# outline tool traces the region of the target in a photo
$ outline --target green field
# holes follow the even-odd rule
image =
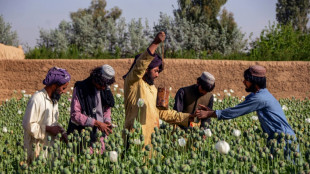
[[[113,124],[117,125],[113,132],[106,140],[106,151],[102,154],[89,154],[89,148],[84,148],[84,152],[77,154],[73,151],[80,141],[87,142],[89,135],[87,130],[81,135],[76,134],[69,136],[71,142],[67,145],[57,140],[54,145],[48,148],[49,158],[40,157],[31,164],[26,164],[26,158],[23,148],[23,136],[22,119],[30,95],[25,95],[20,99],[12,98],[2,103],[0,107],[0,153],[0,172],[5,173],[309,173],[310,151],[310,123],[307,122],[310,117],[310,100],[282,99],[280,101],[289,122],[296,134],[298,140],[290,145],[291,152],[289,161],[284,158],[284,142],[279,143],[275,140],[271,140],[267,145],[266,136],[262,131],[255,112],[233,120],[219,121],[213,119],[208,130],[198,129],[190,129],[186,131],[179,129],[175,129],[163,121],[159,130],[157,128],[152,136],[152,146],[143,147],[143,138],[139,129],[140,125],[136,125],[136,131],[128,134],[129,142],[133,144],[126,152],[123,146],[122,132],[125,118],[122,91],[121,89],[114,88],[116,104],[112,111]],[[62,96],[59,105],[60,114],[59,121],[66,129],[68,123],[70,108],[70,92]],[[238,104],[244,98],[240,99],[231,95],[217,96],[214,105],[214,109],[221,109]],[[222,154],[214,147],[220,140],[228,143],[230,148],[227,154]],[[118,154],[116,162],[112,160],[110,155],[113,150]],[[100,144],[95,143],[92,147],[98,149]],[[285,134],[277,136],[293,139]],[[296,151],[299,143],[299,152]],[[172,98],[169,105],[173,104]],[[273,154],[271,148],[275,149]]]

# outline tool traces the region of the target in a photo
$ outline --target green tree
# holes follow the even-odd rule
[[[212,28],[219,28],[219,23],[217,19],[217,17],[220,11],[222,6],[228,1],[226,0],[178,0],[178,9],[174,10],[174,12],[175,16],[179,16],[181,18],[185,18],[189,21],[191,21],[195,23],[199,23],[202,22],[207,24]]]
[[[310,2],[309,0],[278,0],[277,4],[276,5],[276,18],[279,23],[279,24],[284,25],[292,24],[295,30],[298,30],[303,32],[307,31],[308,15],[309,14]]]
[[[105,21],[106,20],[111,18],[115,20],[119,18],[121,15],[122,11],[117,7],[112,8],[110,11],[105,9],[107,5],[107,4],[106,0],[92,0],[91,3],[90,7],[86,9],[80,9],[76,12],[72,12],[70,15],[70,16],[73,21],[82,17],[83,16],[87,15],[87,14],[92,16],[92,18],[95,22],[100,16],[100,19]]]
[[[12,26],[8,23],[5,22],[3,17],[4,16],[0,15],[0,43],[7,45],[8,45],[18,46],[19,43],[17,33],[16,31],[12,31]]]

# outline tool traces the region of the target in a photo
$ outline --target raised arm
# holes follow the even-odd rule
[[[131,81],[137,81],[142,78],[145,73],[146,70],[153,59],[155,55],[154,55],[157,48],[159,44],[165,40],[165,33],[163,32],[159,32],[156,36],[151,44],[145,52],[140,55],[137,59],[135,64],[132,69],[128,74],[126,78],[126,80]]]

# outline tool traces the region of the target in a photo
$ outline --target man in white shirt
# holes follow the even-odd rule
[[[27,106],[23,120],[24,136],[24,147],[27,152],[27,162],[29,163],[33,160],[40,155],[40,152],[44,146],[52,145],[54,137],[60,132],[66,139],[66,134],[63,128],[59,125],[57,121],[59,116],[58,106],[58,102],[62,93],[64,93],[68,85],[71,78],[70,74],[64,69],[53,67],[48,72],[45,79],[43,80],[44,88],[33,95],[28,102]],[[47,151],[42,154],[47,155]]]

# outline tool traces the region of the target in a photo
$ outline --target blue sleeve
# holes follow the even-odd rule
[[[264,107],[265,106],[265,102],[262,101],[258,98],[254,96],[253,97],[245,98],[247,99],[243,102],[239,104],[234,107],[229,108],[222,110],[216,110],[216,113],[218,120],[225,119],[232,119],[240,116],[245,115],[252,112],[260,109]]]
[[[183,104],[184,94],[184,89],[182,88],[178,90],[175,96],[175,101],[173,109],[179,112],[182,112],[183,110],[183,106],[184,108]]]

